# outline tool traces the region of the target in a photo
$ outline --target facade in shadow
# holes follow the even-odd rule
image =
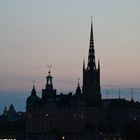
[[[91,24],[91,31],[90,36],[89,51],[87,67],[85,67],[85,61],[83,64],[83,85],[82,90],[79,83],[79,81],[77,87],[74,94],[71,93],[67,94],[58,94],[56,93],[56,89],[53,88],[53,75],[52,77],[50,69],[46,78],[46,83],[45,87],[42,91],[42,96],[43,97],[39,98],[36,93],[35,87],[34,84],[31,93],[31,94],[27,99],[27,113],[26,128],[26,132],[31,133],[49,133],[56,132],[62,134],[73,134],[82,133],[91,128],[93,132],[97,131],[100,125],[101,126],[103,121],[103,117],[102,104],[100,89],[100,66],[99,62],[97,67],[96,65],[94,45],[93,32],[92,22]]]
[[[73,140],[100,140],[104,139],[108,140],[112,139],[116,139],[133,140],[131,139],[139,140],[140,138],[139,134],[140,130],[140,103],[133,100],[133,98],[129,101],[121,98],[115,99],[102,99],[101,95],[100,78],[100,62],[98,59],[98,64],[96,64],[93,31],[93,24],[91,21],[91,26],[89,46],[88,55],[88,61],[86,65],[83,59],[83,84],[81,88],[80,85],[79,80],[74,94],[70,93],[66,94],[60,93],[59,95],[53,85],[53,77],[49,69],[46,79],[46,84],[42,90],[42,95],[43,96],[39,97],[36,92],[35,85],[33,85],[31,92],[29,96],[26,101],[26,114],[21,112],[17,113],[14,109],[13,105],[11,105],[8,111],[5,107],[4,113],[0,116],[0,122],[2,125],[5,119],[5,125],[8,121],[7,128],[8,128],[8,124],[18,124],[17,127],[9,128],[7,133],[3,133],[1,128],[2,133],[10,136],[14,133],[15,138],[21,140],[21,139],[32,140],[51,140],[58,139],[62,140],[66,139]],[[11,134],[13,128],[16,130]],[[18,133],[21,129],[22,133]]]
[[[114,138],[115,136],[119,139],[123,134],[125,126],[131,121],[135,119],[139,121],[140,119],[140,103],[133,101],[135,100],[128,101],[124,99],[118,98],[120,99],[101,99],[100,74],[100,62],[98,59],[98,64],[96,64],[95,55],[94,41],[93,32],[93,25],[91,21],[91,28],[89,46],[88,57],[88,61],[87,65],[83,59],[83,85],[81,89],[79,82],[76,89],[74,94],[71,93],[67,94],[57,94],[55,89],[53,87],[53,78],[50,69],[46,78],[46,83],[45,87],[42,91],[42,98],[38,97],[36,92],[34,84],[32,89],[31,94],[27,99],[26,104],[27,102],[26,110],[27,108],[26,128],[26,132],[29,134],[47,135],[54,134],[58,136],[63,136],[63,135],[68,137],[73,136],[78,139],[77,136],[91,136],[91,138],[102,135],[106,139],[110,137]]]

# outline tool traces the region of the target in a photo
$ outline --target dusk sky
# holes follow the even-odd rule
[[[54,78],[53,79],[54,87],[57,89],[58,93],[63,92],[70,91],[74,92],[77,85],[78,77],[80,77],[80,84],[82,87],[82,68],[83,58],[87,59],[89,43],[91,16],[93,16],[94,35],[96,56],[96,61],[100,58],[101,64],[101,88],[140,88],[140,19],[140,0],[119,0],[115,1],[111,0],[21,0],[0,0],[0,108],[11,103],[21,106],[25,106],[25,100],[30,94],[32,87],[32,81],[35,80],[36,89],[40,96],[42,88],[44,88],[46,81],[45,77],[47,76],[48,72],[46,65],[52,65],[51,71]],[[22,101],[23,105],[18,105]]]

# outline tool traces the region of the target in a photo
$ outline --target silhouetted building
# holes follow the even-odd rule
[[[25,112],[20,112],[22,111],[17,112],[14,107],[12,103],[9,107],[9,109],[7,109],[6,105],[4,109],[4,110],[2,114],[1,116],[0,114],[0,118],[3,119],[8,120],[6,121],[14,122],[20,119],[24,119],[25,121]]]
[[[95,54],[94,45],[93,31],[92,22],[91,24],[91,28],[90,39],[89,50],[88,61],[87,68],[85,68],[85,62],[83,62],[83,93],[86,97],[89,105],[93,105],[93,104],[97,106],[101,105],[101,99],[100,82],[100,64],[98,60],[98,68],[96,68]]]
[[[60,133],[67,134],[71,133],[73,134],[77,133],[81,133],[91,128],[93,132],[97,131],[102,122],[103,117],[102,110],[102,103],[100,89],[100,64],[98,64],[98,68],[96,68],[95,58],[94,45],[93,35],[93,31],[92,22],[91,25],[90,42],[89,49],[89,54],[87,67],[86,69],[84,65],[83,67],[83,93],[81,89],[79,82],[74,95],[71,94],[73,93],[65,94],[56,94],[56,89],[53,88],[52,76],[50,71],[49,69],[48,75],[46,78],[46,84],[45,89],[42,90],[42,97],[40,98],[37,96],[34,85],[30,95],[27,99],[27,113],[26,128],[26,132],[31,133],[46,133],[55,131]]]
[[[136,120],[140,121],[140,102],[134,102],[133,98],[129,101],[120,98],[118,99],[101,99],[100,75],[100,63],[98,60],[98,65],[96,65],[95,56],[94,42],[93,33],[93,26],[91,21],[91,27],[89,48],[87,68],[85,65],[85,60],[83,63],[83,85],[81,90],[79,82],[78,83],[76,90],[74,94],[71,93],[67,94],[57,94],[53,86],[53,78],[51,74],[50,69],[46,78],[46,83],[45,87],[42,91],[42,97],[38,97],[35,88],[34,84],[32,89],[31,94],[27,99],[26,103],[26,130],[27,134],[43,135],[50,134],[76,135],[82,134],[81,136],[89,134],[96,134],[100,132],[109,133],[116,132],[120,132],[116,134],[120,134],[121,129],[126,125],[129,121]]]
[[[131,88],[131,101],[125,100],[120,97],[120,90],[118,99],[101,99],[100,74],[100,61],[98,61],[98,65],[96,64],[95,57],[95,53],[93,33],[93,26],[91,21],[91,27],[89,49],[87,66],[85,66],[85,59],[83,62],[83,84],[81,89],[79,81],[76,90],[74,94],[70,93],[66,94],[61,93],[57,94],[56,90],[53,85],[53,77],[49,68],[48,75],[46,78],[46,84],[44,89],[42,89],[42,96],[40,97],[36,94],[35,84],[31,91],[31,95],[27,98],[26,103],[26,112],[16,112],[12,103],[9,108],[5,107],[2,115],[0,115],[0,138],[4,139],[11,138],[19,140],[23,139],[30,140],[44,140],[42,139],[52,140],[61,138],[62,139],[67,139],[68,136],[70,139],[83,140],[102,140],[103,138],[107,140],[112,139],[117,139],[119,140],[121,136],[127,140],[131,139],[139,140],[140,136],[139,132],[140,130],[140,103],[133,100],[133,91]],[[25,120],[26,122],[26,128],[25,125]]]
[[[12,104],[11,104],[9,108],[5,107],[4,110],[3,114],[1,115],[0,116],[0,139],[15,139],[19,134],[23,134],[25,131],[25,119],[26,113],[24,112],[19,111],[17,112]]]

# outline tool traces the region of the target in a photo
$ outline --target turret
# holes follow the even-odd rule
[[[7,115],[7,113],[8,111],[6,106],[5,106],[3,114],[6,115]]]
[[[43,99],[47,99],[51,97],[55,97],[56,93],[56,89],[53,88],[53,82],[52,81],[53,77],[51,76],[51,72],[49,68],[48,75],[46,78],[46,84],[45,89],[42,90],[42,97]]]
[[[49,69],[48,76],[46,78],[46,89],[49,88],[49,89],[53,89],[53,85],[52,81],[53,77],[52,78],[51,73]]]
[[[37,104],[39,102],[40,98],[37,96],[35,88],[35,85],[33,83],[33,87],[31,91],[31,95],[27,98],[26,103],[27,103],[27,107],[33,106]]]
[[[81,91],[79,79],[78,77],[78,84],[75,95],[81,95]]]

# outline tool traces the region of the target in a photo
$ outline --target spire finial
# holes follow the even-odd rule
[[[48,74],[50,75],[51,72],[50,69],[52,66],[53,65],[47,65],[48,69],[49,69]]]
[[[80,82],[80,78],[78,76],[78,85],[76,91],[76,95],[82,94],[81,93]]]
[[[91,23],[93,23],[93,16],[91,16]]]
[[[80,86],[80,78],[78,76],[78,86]]]
[[[35,84],[35,80],[33,80],[33,87],[31,93],[32,96],[36,95]]]
[[[33,89],[35,89],[35,80],[33,80]]]
[[[93,35],[93,16],[91,16],[91,27],[92,37]]]
[[[91,16],[91,36],[93,39],[93,16]]]

